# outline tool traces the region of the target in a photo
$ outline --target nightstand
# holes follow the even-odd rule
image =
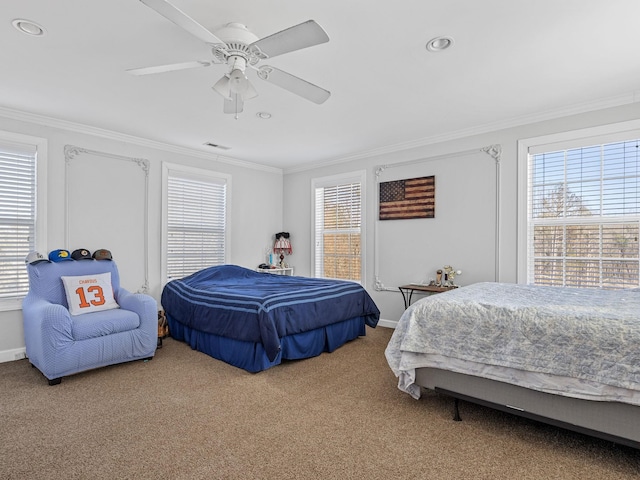
[[[432,294],[445,292],[451,290],[458,288],[458,286],[441,286],[431,285],[413,284],[409,284],[398,287],[403,296],[405,311],[411,303],[412,297],[414,292],[420,292]]]
[[[294,268],[292,267],[288,267],[280,268],[282,267],[279,267],[275,268],[265,269],[257,268],[258,272],[274,274],[278,275],[282,275],[293,276]]]

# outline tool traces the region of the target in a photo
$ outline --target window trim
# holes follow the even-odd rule
[[[0,131],[0,142],[15,143],[32,146],[36,148],[36,160],[35,164],[36,168],[36,201],[35,240],[34,244],[36,250],[44,255],[48,255],[47,244],[47,176],[48,152],[48,142],[45,138],[5,131]],[[0,311],[8,311],[21,310],[24,296],[20,296],[13,298],[0,300]]]
[[[311,239],[310,272],[315,277],[316,265],[316,231],[315,227],[316,223],[316,199],[315,194],[316,188],[336,186],[342,184],[360,182],[360,206],[361,210],[360,243],[361,250],[360,255],[361,270],[359,283],[365,286],[366,272],[366,202],[367,198],[366,191],[366,170],[355,171],[328,176],[312,178],[311,183]]]
[[[168,178],[173,173],[177,175],[182,174],[192,175],[202,178],[208,178],[219,181],[224,181],[226,185],[225,233],[225,263],[228,263],[231,256],[231,224],[230,220],[231,208],[231,199],[232,179],[231,175],[210,170],[165,162],[162,163],[162,217],[161,240],[161,286],[163,287],[168,282],[167,273],[167,261],[168,241],[167,237],[168,227],[167,223],[168,207]]]
[[[529,160],[532,155],[546,151],[570,148],[575,148],[581,145],[610,143],[632,138],[640,138],[640,119],[557,133],[518,140],[517,151],[517,186],[518,190],[517,199],[517,243],[516,254],[517,262],[516,273],[517,283],[528,284],[529,269],[528,252],[528,220],[530,215],[528,198],[531,187],[529,176]]]

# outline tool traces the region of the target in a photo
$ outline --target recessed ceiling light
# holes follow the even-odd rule
[[[16,29],[22,33],[33,36],[40,36],[44,35],[45,31],[43,27],[29,20],[21,19],[13,19],[12,24]]]
[[[269,113],[267,112],[260,112],[256,113],[256,116],[261,119],[269,119],[273,116]]]
[[[430,40],[426,45],[427,50],[434,52],[438,52],[443,51],[449,48],[453,45],[454,41],[452,37],[444,36],[439,36],[441,37],[436,37]]]

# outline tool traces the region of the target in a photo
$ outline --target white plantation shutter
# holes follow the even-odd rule
[[[320,277],[352,280],[362,282],[362,191],[361,180],[357,181],[345,181],[331,185],[316,186],[314,190],[315,198],[315,276]]]
[[[36,200],[36,147],[29,145],[16,145],[0,141],[0,300],[22,297],[28,292],[28,277],[25,265],[25,258],[30,251],[35,250]]]
[[[529,156],[528,242],[528,283],[547,285],[581,287],[626,288],[640,286],[640,256],[639,252],[640,220],[640,141],[635,139],[538,153]]]
[[[185,173],[170,171],[167,180],[167,212],[166,217],[167,227],[166,236],[167,280],[182,278],[204,268],[225,263],[226,255],[226,224],[227,182],[226,178],[199,177]]]

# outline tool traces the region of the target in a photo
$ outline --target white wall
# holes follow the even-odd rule
[[[148,265],[149,293],[159,302],[162,287],[160,278],[161,264],[161,168],[162,162],[177,163],[228,174],[232,176],[230,228],[231,232],[230,263],[253,268],[265,260],[263,254],[266,246],[271,244],[273,233],[282,231],[283,178],[281,170],[237,162],[216,160],[216,156],[201,154],[115,134],[26,115],[0,116],[0,130],[45,138],[48,142],[47,252],[56,248],[109,248],[109,238],[104,238],[101,245],[64,245],[66,231],[65,218],[65,164],[64,147],[69,144],[85,149],[120,156],[147,159],[149,163]],[[12,360],[24,350],[24,344],[21,311],[0,312],[0,361]],[[70,215],[82,215],[86,210],[86,205],[70,206]],[[114,185],[113,195],[138,197]],[[124,233],[115,223],[111,230],[115,239]],[[135,237],[140,238],[140,232],[131,232]],[[105,168],[109,168],[109,161],[105,158]]]
[[[543,121],[440,143],[363,158],[298,171],[284,172],[284,225],[296,237],[295,265],[297,274],[308,276],[311,272],[312,254],[311,178],[365,169],[367,173],[366,224],[366,287],[381,310],[381,318],[391,323],[397,322],[404,310],[402,298],[396,287],[401,284],[422,280],[444,264],[451,264],[465,273],[455,280],[459,285],[484,280],[496,280],[504,282],[517,282],[517,141],[522,139],[640,118],[640,103],[628,105]],[[436,174],[436,218],[387,221],[384,227],[396,223],[399,232],[411,230],[413,234],[403,239],[403,251],[410,251],[411,255],[399,255],[387,245],[381,245],[377,253],[379,271],[384,273],[383,283],[394,291],[378,291],[374,289],[374,268],[376,253],[374,242],[377,212],[376,166],[406,163],[415,165],[416,176],[427,175],[430,169]],[[465,205],[477,207],[480,201],[480,211],[490,212],[493,208],[494,196],[467,196],[468,188],[474,180],[473,174],[465,166],[466,156],[457,153],[478,150],[490,145],[500,145],[502,149],[499,165],[500,175],[498,194],[499,221],[497,265],[498,271],[494,272],[494,262],[480,264],[471,259],[487,255],[487,248],[476,237],[482,226],[482,218],[463,220],[470,225],[465,234],[460,224],[461,212]],[[440,185],[458,185],[462,187],[456,196],[444,195]],[[450,248],[450,241],[442,241],[442,232],[457,231],[454,250]],[[399,178],[411,178],[411,168],[401,167],[407,175]],[[443,165],[444,161],[453,163],[453,167],[447,170]],[[450,202],[457,202],[457,208],[451,208]]]
[[[365,269],[366,287],[381,310],[383,319],[393,322],[398,320],[403,310],[402,299],[398,291],[375,291],[374,286],[374,222],[377,212],[375,166],[417,161],[420,168],[425,167],[421,160],[446,158],[451,162],[456,162],[456,153],[479,149],[492,144],[501,144],[499,203],[500,216],[498,281],[515,282],[517,277],[517,143],[520,139],[640,118],[640,103],[546,121],[375,156],[282,174],[279,170],[258,168],[236,162],[216,161],[215,155],[210,157],[127,137],[61,123],[26,115],[0,116],[0,130],[47,138],[49,151],[48,188],[47,249],[62,248],[65,237],[65,163],[63,149],[68,144],[95,151],[149,160],[149,293],[159,300],[162,286],[160,280],[161,242],[161,162],[181,163],[232,175],[231,252],[230,262],[252,268],[262,262],[265,247],[271,244],[273,233],[284,230],[291,233],[295,253],[286,259],[295,267],[297,275],[311,275],[311,211],[311,178],[365,169],[367,174]],[[429,230],[429,219],[398,221],[422,223],[425,227],[423,234],[406,239],[411,261],[398,262],[393,251],[378,251],[379,267],[391,289],[400,278],[409,283],[424,272],[425,276],[446,262],[463,270],[464,274],[457,279],[460,284],[495,277],[492,267],[484,265],[483,271],[469,270],[463,260],[446,251]],[[0,312],[0,361],[12,360],[15,354],[24,351],[21,311]],[[439,232],[455,227],[459,219],[449,202],[474,202],[461,193],[442,205],[435,205]],[[459,178],[453,178],[451,171],[440,165],[436,185],[463,183],[470,181],[463,170],[458,170]],[[461,235],[467,256],[477,252],[471,227],[467,236]],[[436,190],[436,202],[445,200]],[[121,234],[114,225],[114,235]],[[108,238],[101,247],[108,248]]]

